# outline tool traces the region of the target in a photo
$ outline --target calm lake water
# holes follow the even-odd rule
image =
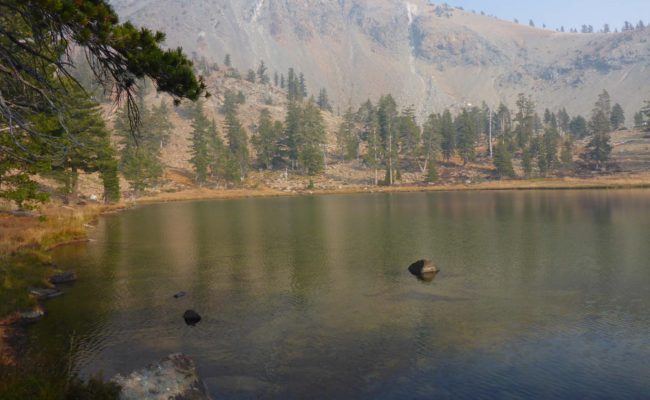
[[[74,359],[81,374],[127,373],[176,351],[191,355],[215,398],[362,398],[383,399],[428,398],[478,399],[511,398],[650,399],[650,191],[567,191],[386,194],[213,201],[152,205],[104,217],[92,234],[93,243],[58,249],[56,259],[60,265],[78,271],[79,281],[61,297],[47,302],[47,318],[30,328],[30,339],[40,350],[54,352],[73,335]],[[418,281],[406,271],[411,262],[431,257],[442,270],[431,283]],[[186,326],[181,316],[187,308],[196,309],[205,319],[195,327]],[[171,295],[183,289],[189,295],[175,300]]]

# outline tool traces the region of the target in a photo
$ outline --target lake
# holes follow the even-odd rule
[[[352,398],[383,399],[428,398],[478,399],[511,398],[647,399],[650,395],[650,190],[550,191],[375,194],[189,202],[149,205],[103,217],[91,234],[91,243],[59,248],[54,258],[63,268],[76,270],[80,280],[62,296],[46,303],[47,316],[29,329],[29,341],[40,351],[55,354],[67,343],[72,343],[75,367],[82,375],[127,373],[176,351],[193,357],[214,398]],[[417,281],[406,268],[419,258],[431,258],[442,271],[430,282]],[[196,327],[185,325],[182,313],[192,307],[204,317]],[[187,296],[174,300],[173,293],[186,290]]]

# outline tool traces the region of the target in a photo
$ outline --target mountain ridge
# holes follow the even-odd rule
[[[447,6],[430,4],[423,0],[337,0],[228,0],[183,2],[178,0],[145,1],[113,0],[113,4],[123,19],[166,32],[168,46],[178,46],[219,63],[230,53],[234,64],[241,70],[255,67],[263,59],[272,72],[285,73],[289,66],[303,72],[313,94],[325,87],[340,110],[386,93],[392,93],[402,105],[415,104],[419,117],[444,108],[460,108],[467,104],[485,101],[492,107],[497,107],[500,101],[512,106],[519,93],[530,94],[540,108],[558,109],[565,106],[571,114],[588,114],[597,95],[604,89],[609,90],[613,100],[622,104],[630,118],[647,97],[639,88],[650,86],[650,57],[649,30],[602,34],[561,33],[517,24]]]

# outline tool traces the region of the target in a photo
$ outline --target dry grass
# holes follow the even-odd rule
[[[148,203],[216,199],[230,199],[260,197],[339,194],[406,192],[463,191],[516,190],[608,189],[650,188],[650,173],[632,173],[590,177],[586,178],[571,177],[559,178],[544,178],[524,180],[506,180],[486,181],[467,184],[463,183],[447,184],[406,184],[389,187],[381,187],[366,185],[343,185],[337,188],[325,189],[303,189],[292,191],[280,191],[260,185],[256,188],[221,189],[196,188],[175,192],[163,193],[139,198],[137,203]]]
[[[42,209],[38,217],[21,216],[21,217],[8,214],[0,215],[0,255],[12,255],[22,249],[27,248],[46,250],[61,243],[84,239],[86,233],[84,225],[96,218],[105,209],[99,206],[71,207],[52,205]]]

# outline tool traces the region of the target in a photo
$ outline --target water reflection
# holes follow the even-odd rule
[[[73,332],[78,339],[77,366],[83,372],[123,373],[175,351],[193,355],[216,397],[424,398],[439,397],[468,398],[494,397],[639,398],[650,390],[646,377],[650,375],[649,311],[650,201],[649,191],[454,193],[369,195],[205,202],[154,205],[103,218],[91,245],[62,248],[57,255],[58,262],[78,270],[79,283],[64,296],[48,303],[49,317],[30,331],[33,342],[52,351]],[[404,268],[418,258],[433,258],[444,272],[419,282]],[[190,330],[180,318],[186,309],[195,309],[204,319]],[[174,300],[173,294],[181,291],[188,295]]]

